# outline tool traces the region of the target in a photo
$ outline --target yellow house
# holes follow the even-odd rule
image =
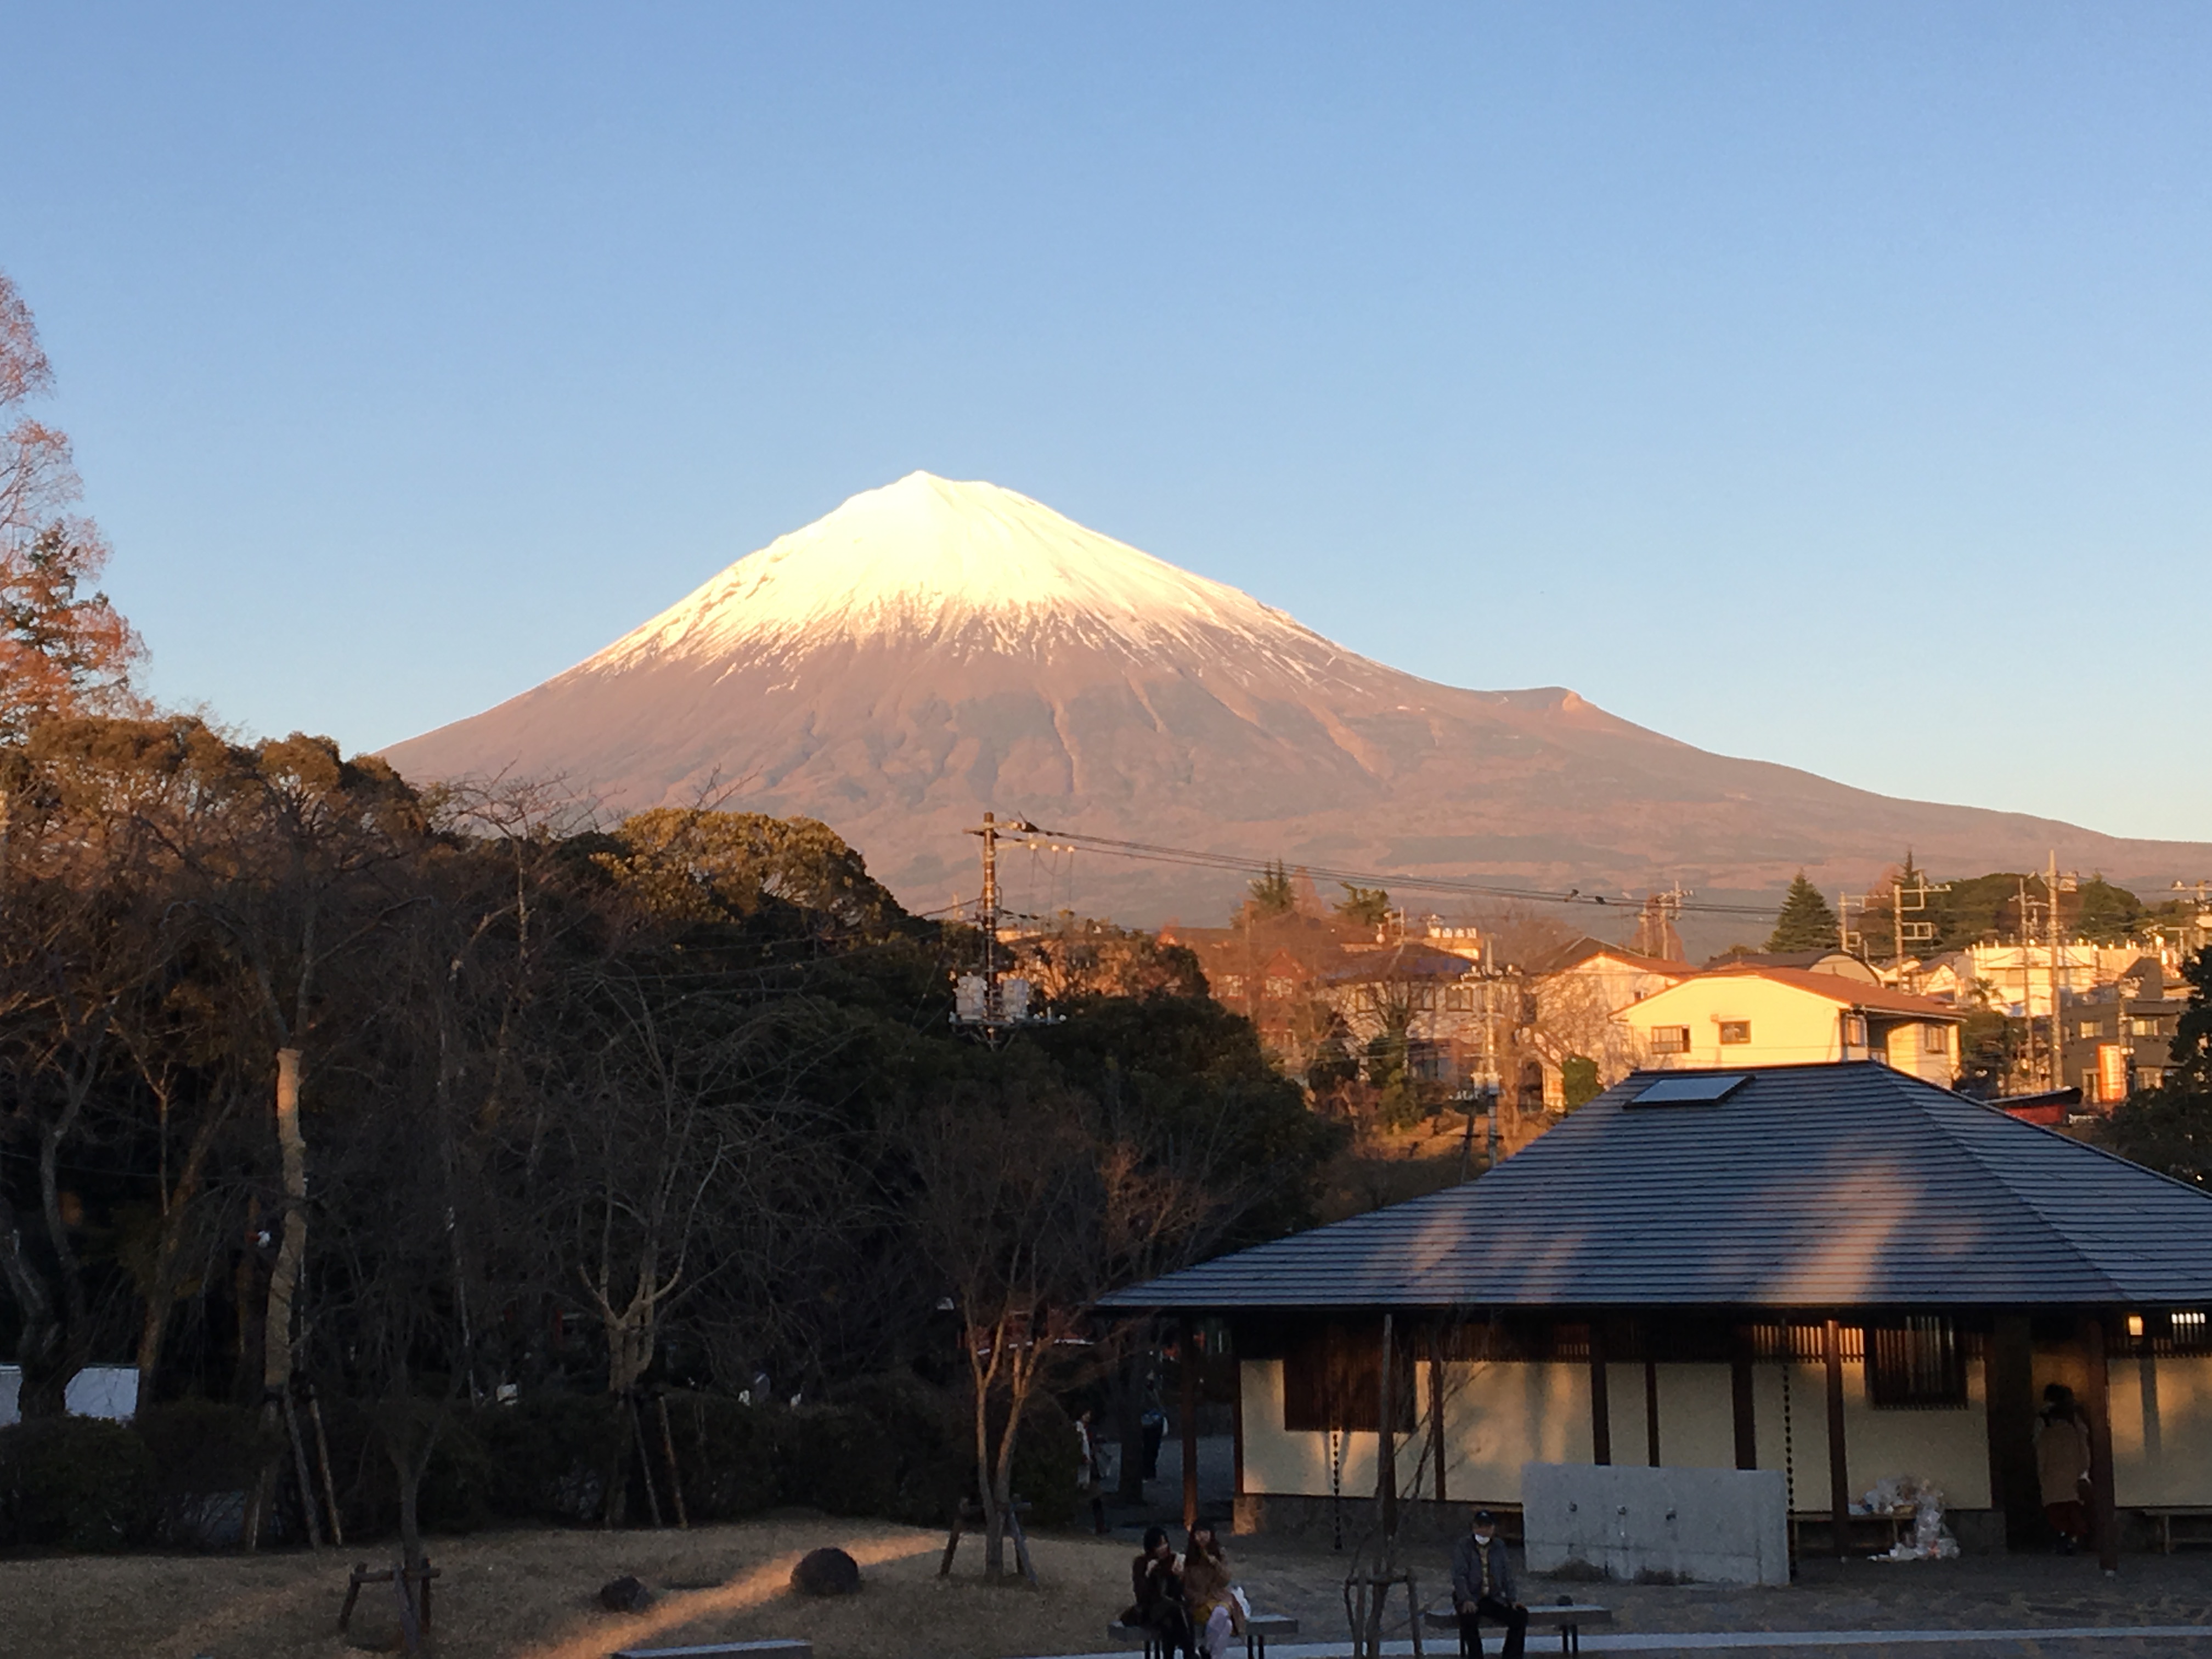
[[[1805,1064],[1873,1060],[1946,1088],[1956,1079],[1961,1012],[1943,1004],[1842,975],[1773,967],[1729,967],[1694,975],[1617,1010],[1613,1018],[1627,1030],[1635,1065],[1655,1070]]]

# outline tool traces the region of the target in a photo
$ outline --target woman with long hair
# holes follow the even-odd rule
[[[1232,1638],[1243,1633],[1244,1613],[1232,1593],[1231,1576],[1224,1552],[1212,1525],[1200,1521],[1190,1529],[1183,1568],[1183,1591],[1191,1622],[1211,1659],[1226,1659]]]

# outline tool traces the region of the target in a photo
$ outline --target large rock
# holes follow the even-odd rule
[[[835,1596],[855,1594],[861,1587],[860,1566],[854,1559],[842,1549],[824,1547],[807,1553],[795,1566],[789,1580],[793,1589],[803,1594],[817,1596]]]
[[[599,1603],[609,1612],[636,1613],[644,1611],[651,1601],[651,1591],[635,1576],[624,1575],[605,1584],[599,1592]]]

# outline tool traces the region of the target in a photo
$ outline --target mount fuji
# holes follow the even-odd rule
[[[1068,831],[1352,869],[1622,891],[1668,884],[1763,896],[1804,868],[1825,886],[1862,884],[1911,847],[1922,866],[1945,872],[2040,866],[2051,848],[2063,864],[2158,884],[2205,868],[2212,846],[2122,840],[2031,816],[1886,798],[1778,765],[1711,754],[1627,722],[1559,688],[1486,692],[1428,682],[1352,653],[1240,591],[1178,568],[1000,487],[916,474],[863,494],[744,559],[574,668],[483,713],[394,745],[386,757],[418,781],[495,775],[557,776],[614,812],[699,802],[823,820],[867,855],[872,869],[912,907],[933,909],[975,888],[969,827],[988,808]],[[1138,921],[1215,920],[1242,889],[1236,875],[1079,855],[1081,868],[1014,875],[1010,897]]]

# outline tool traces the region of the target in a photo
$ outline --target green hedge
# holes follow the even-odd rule
[[[668,1395],[666,1433],[656,1405],[635,1416],[605,1395],[548,1392],[501,1407],[454,1407],[441,1425],[418,1499],[424,1530],[452,1534],[499,1522],[597,1526],[607,1518],[610,1477],[623,1484],[619,1515],[634,1526],[649,1516],[634,1436],[641,1430],[662,1513],[672,1519],[668,1460],[672,1445],[688,1514],[696,1522],[736,1520],[786,1504],[838,1514],[939,1526],[974,1485],[973,1416],[960,1397],[904,1375],[865,1378],[821,1402],[793,1408],[680,1391]],[[0,1543],[94,1551],[146,1541],[207,1542],[208,1516],[228,1503],[233,1534],[243,1498],[269,1468],[274,1474],[272,1522],[283,1538],[298,1530],[292,1456],[283,1431],[265,1432],[254,1410],[203,1401],[150,1407],[131,1426],[70,1417],[0,1430]],[[373,1410],[361,1402],[325,1396],[331,1461],[349,1537],[386,1535],[398,1523],[396,1480],[375,1437]],[[1031,1525],[1063,1526],[1076,1518],[1076,1435],[1070,1419],[1049,1397],[1031,1401],[1017,1455],[1013,1489],[1030,1504]]]
[[[0,1542],[84,1552],[117,1550],[146,1540],[154,1529],[155,1472],[153,1456],[138,1436],[124,1425],[87,1418],[40,1419],[0,1429]]]

